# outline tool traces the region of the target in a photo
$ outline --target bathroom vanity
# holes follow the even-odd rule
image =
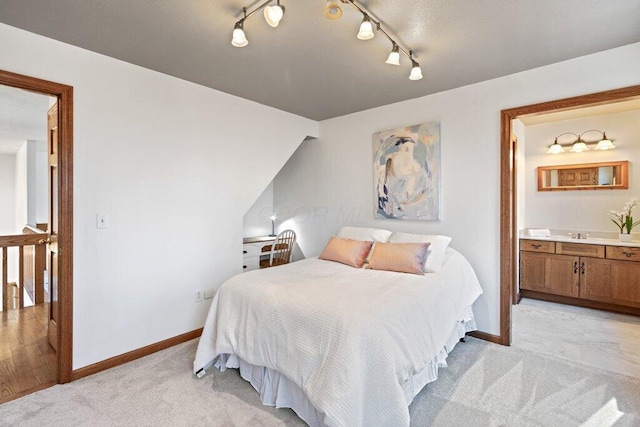
[[[621,242],[617,240],[591,238],[581,239],[559,236],[548,237],[528,237],[520,239],[520,275],[519,279],[521,296],[640,315],[640,242]]]

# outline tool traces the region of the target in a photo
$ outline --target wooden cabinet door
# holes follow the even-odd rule
[[[536,253],[522,251],[520,258],[520,288],[522,289],[574,297],[577,297],[579,293],[578,283],[579,279],[578,268],[578,264],[579,258],[574,256]]]
[[[603,302],[640,308],[640,263],[634,262],[607,260],[588,258],[581,258],[580,298]]]
[[[598,172],[597,168],[584,168],[580,169],[560,170],[558,172],[559,186],[590,186],[597,185],[597,177]]]

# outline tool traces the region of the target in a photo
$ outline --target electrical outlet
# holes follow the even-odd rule
[[[203,289],[196,289],[194,292],[194,302],[199,302],[203,301],[204,297],[204,293]]]

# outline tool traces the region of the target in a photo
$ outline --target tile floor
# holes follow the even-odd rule
[[[512,346],[569,360],[627,375],[640,378],[640,317],[530,299],[525,298],[513,308]]]

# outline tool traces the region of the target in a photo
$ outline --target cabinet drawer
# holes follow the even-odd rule
[[[630,261],[640,261],[640,248],[634,247],[606,246],[606,258],[609,259],[621,260]]]
[[[259,257],[255,256],[251,257],[245,257],[243,260],[243,272],[254,270],[259,268]]]
[[[257,247],[253,245],[249,244],[245,244],[244,246],[243,244],[243,257],[248,257],[257,256],[258,254]]]
[[[556,242],[552,241],[544,241],[532,240],[520,239],[520,249],[526,251],[534,252],[551,253],[555,253],[556,246]]]
[[[556,253],[561,254],[579,256],[583,256],[597,258],[605,258],[605,246],[601,245],[596,245],[576,243],[557,242],[556,247]]]

